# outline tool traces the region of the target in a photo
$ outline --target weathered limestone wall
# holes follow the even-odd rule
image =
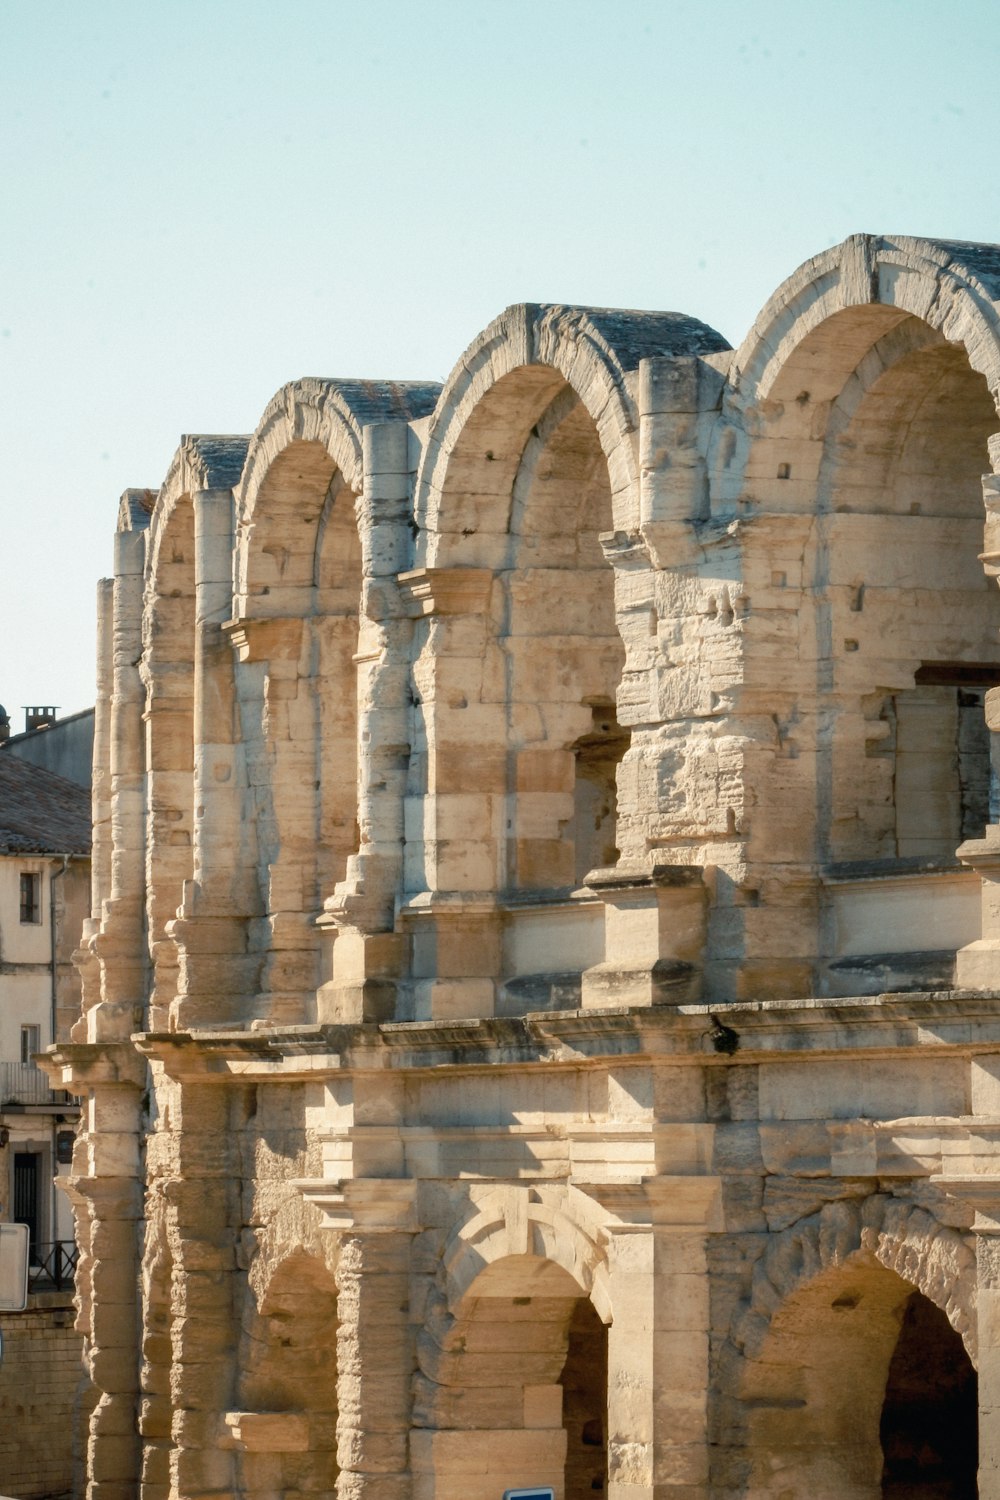
[[[65,1294],[41,1293],[30,1296],[28,1309],[20,1313],[0,1313],[0,1335],[3,1341],[3,1362],[0,1368],[0,1409],[5,1414],[0,1442],[0,1471],[5,1495],[17,1500],[31,1500],[82,1493],[85,1477],[79,1436],[92,1396],[82,1363],[79,1335],[75,1332],[72,1304]]]
[[[186,438],[157,497],[126,496],[101,656],[94,905],[81,950],[84,1014],[51,1066],[87,1103],[70,1189],[82,1235],[80,1317],[99,1400],[89,1424],[90,1500],[339,1495],[345,1500],[497,1500],[505,1487],[551,1484],[559,1500],[805,1500],[971,1500],[978,1419],[983,1500],[1000,1500],[996,1400],[1000,1093],[998,826],[989,780],[1000,660],[995,509],[1000,488],[1000,250],[860,235],[806,264],[773,296],[740,349],[684,315],[528,305],[511,308],[473,341],[444,386],[303,379],[280,390],[251,438]]]

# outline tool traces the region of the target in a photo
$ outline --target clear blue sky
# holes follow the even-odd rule
[[[1000,241],[1000,3],[996,0],[758,0],[401,0],[265,3],[261,0],[0,0],[0,697],[19,728],[21,703],[51,700],[68,713],[92,701],[95,580],[109,571],[118,494],[128,486],[158,487],[182,432],[251,431],[274,390],[300,374],[443,379],[474,335],[510,301],[544,300],[686,310],[738,342],[767,296],[802,260],[857,230]]]

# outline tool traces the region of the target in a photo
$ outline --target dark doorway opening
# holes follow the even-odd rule
[[[29,1227],[30,1257],[33,1263],[37,1256],[37,1249],[40,1238],[41,1162],[40,1154],[36,1152],[14,1152],[13,1222],[25,1224]]]
[[[565,1500],[593,1500],[607,1491],[607,1441],[606,1422],[608,1363],[607,1329],[589,1300],[579,1299],[576,1304],[568,1331],[567,1359],[560,1379],[563,1389],[563,1424],[567,1434],[565,1481]]]
[[[880,1437],[884,1460],[882,1490],[883,1500],[976,1500],[978,1456],[978,1402],[976,1374],[959,1335],[951,1326],[945,1314],[918,1291],[906,1303],[901,1330],[889,1369],[880,1427]]]

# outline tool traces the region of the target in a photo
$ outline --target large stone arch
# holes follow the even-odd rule
[[[954,892],[954,922],[930,910],[886,953],[886,925],[871,906],[870,933],[848,935],[836,883],[847,867],[878,862],[881,873],[909,859],[951,868],[963,840],[982,836],[988,799],[989,747],[982,704],[1000,666],[995,593],[983,579],[983,523],[987,573],[995,572],[997,470],[1000,466],[1000,251],[862,234],[808,261],[773,295],[733,359],[710,454],[712,516],[716,523],[746,518],[747,534],[736,562],[747,611],[740,627],[744,698],[769,710],[746,713],[741,827],[753,891],[769,888],[778,868],[798,867],[798,879],[781,892],[781,940],[772,910],[741,912],[745,952],[738,983],[748,995],[778,982],[786,995],[853,994],[953,984],[957,950],[970,939],[977,918],[972,883]],[[913,901],[930,901],[929,887],[912,886]]]
[[[714,1460],[719,1472],[740,1479],[741,1493],[798,1496],[835,1493],[856,1500],[884,1500],[884,1496],[970,1496],[976,1467],[974,1337],[974,1254],[965,1241],[926,1210],[880,1193],[867,1199],[834,1202],[773,1238],[754,1269],[749,1309],[735,1323],[729,1357],[719,1354],[713,1386],[722,1423]],[[941,1476],[956,1475],[956,1488],[939,1486]]]
[[[318,985],[329,976],[322,935],[315,922],[359,846],[358,785],[359,671],[372,672],[384,645],[380,626],[363,609],[364,578],[379,517],[377,503],[365,500],[364,428],[378,424],[404,424],[430,407],[437,389],[399,383],[305,379],[282,388],[270,403],[251,442],[236,501],[235,616],[231,629],[239,660],[242,732],[251,773],[265,910],[253,936],[261,955],[261,985],[255,1008],[259,1020],[298,1021],[313,1015]]]
[[[247,438],[190,436],[181,440],[155,502],[149,522],[143,609],[143,654],[139,669],[145,689],[147,798],[146,881],[147,930],[153,981],[149,1004],[149,1026],[166,1027],[169,1008],[177,993],[178,947],[166,930],[182,903],[184,882],[193,877],[194,761],[195,560],[196,498],[200,491],[232,488],[238,481],[247,450]]]
[[[719,335],[697,320],[678,313],[653,313],[544,304],[516,304],[507,309],[471,344],[445,385],[432,420],[417,476],[415,500],[417,522],[426,535],[454,527],[451,518],[442,514],[441,502],[461,437],[486,394],[519,371],[531,371],[530,384],[544,395],[554,396],[564,383],[574,392],[594,423],[607,464],[617,529],[628,530],[638,528],[638,367],[642,358],[673,353],[700,354],[726,347]],[[431,549],[417,560],[437,565],[439,561]],[[526,437],[538,413],[527,423]]]
[[[739,1310],[732,1333],[733,1343],[751,1359],[760,1352],[773,1316],[787,1299],[817,1275],[857,1259],[870,1259],[903,1278],[943,1311],[961,1337],[972,1360],[976,1360],[976,1291],[975,1252],[959,1232],[941,1223],[926,1209],[882,1193],[860,1200],[845,1199],[830,1204],[769,1239],[766,1250],[754,1268],[749,1306]]]
[[[1000,394],[1000,249],[993,246],[901,237],[858,234],[805,262],[769,299],[734,358],[729,379],[747,396],[768,399],[792,350],[827,318],[847,308],[878,305],[917,317],[939,331],[949,341],[963,344],[972,367],[984,377],[995,400]]]
[[[590,1298],[605,1324],[612,1319],[605,1258],[596,1225],[588,1221],[587,1204],[581,1195],[529,1189],[511,1185],[503,1185],[470,1196],[466,1215],[450,1234],[442,1258],[442,1290],[447,1306],[454,1315],[475,1280],[495,1262],[528,1255],[559,1268],[577,1287],[580,1295]]]
[[[465,1215],[446,1243],[436,1279],[423,1304],[422,1324],[417,1340],[411,1454],[415,1474],[445,1485],[457,1479],[485,1500],[503,1472],[506,1484],[546,1483],[575,1500],[605,1486],[607,1465],[608,1325],[611,1315],[602,1253],[593,1226],[577,1215],[576,1196],[546,1189],[532,1190],[511,1184],[469,1194]]]
[[[437,905],[431,942],[458,957],[429,976],[420,952],[429,942],[415,935],[416,1015],[435,1015],[460,1003],[464,1015],[525,1008],[527,992],[579,993],[578,970],[565,982],[535,972],[502,936],[509,897],[543,891],[561,905],[562,951],[589,896],[583,893],[587,874],[620,858],[618,772],[630,740],[617,711],[627,658],[618,610],[628,588],[615,566],[623,533],[634,536],[640,526],[639,369],[644,358],[718,350],[723,342],[709,328],[681,315],[529,304],[510,308],[474,341],[446,384],[429,427],[416,480],[416,570],[406,578],[417,623],[414,654],[406,887],[417,927]],[[445,924],[464,936],[460,944],[443,936]]]

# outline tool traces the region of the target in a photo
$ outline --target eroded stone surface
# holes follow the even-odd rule
[[[81,1316],[101,1397],[90,1422],[91,1500],[340,1494],[343,1500],[498,1500],[506,1487],[551,1485],[558,1496],[873,1500],[910,1459],[920,1337],[963,1391],[978,1369],[983,1496],[997,1497],[997,1084],[1000,1068],[1000,835],[990,820],[991,692],[1000,682],[997,522],[1000,281],[995,248],[860,235],[806,264],[774,295],[739,351],[688,317],[534,305],[511,308],[471,345],[444,386],[304,380],[279,391],[252,439],[185,439],[150,517],[123,509],[97,731],[95,905],[84,943],[84,1013],[52,1065],[88,1102],[72,1188],[84,1245]]]

